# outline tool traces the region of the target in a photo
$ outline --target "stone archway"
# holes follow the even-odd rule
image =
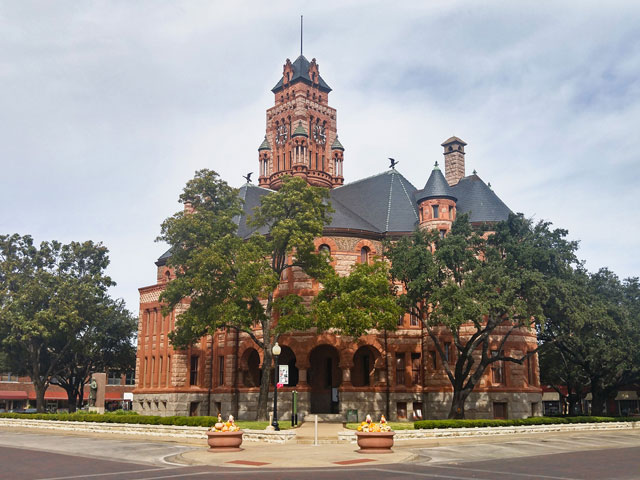
[[[339,367],[339,351],[333,346],[324,344],[316,347],[311,351],[309,357],[310,367],[308,373],[308,381],[311,391],[311,400],[310,405],[311,413],[339,413],[339,404],[338,389],[342,379],[341,370]]]
[[[243,352],[240,363],[242,372],[242,382],[245,387],[259,387],[262,371],[260,367],[260,354],[253,348],[248,348]]]
[[[353,367],[351,370],[351,379],[352,385],[356,387],[373,386],[376,382],[375,373],[377,360],[381,355],[379,351],[374,347],[370,345],[362,345],[355,353],[353,357]]]

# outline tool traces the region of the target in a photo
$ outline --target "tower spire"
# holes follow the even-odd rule
[[[300,54],[302,57],[303,53],[303,15],[301,15],[301,31],[300,50]]]

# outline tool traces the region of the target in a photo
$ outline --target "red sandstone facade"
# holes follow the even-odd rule
[[[282,349],[279,363],[289,365],[289,383],[279,391],[280,418],[290,417],[290,391],[299,391],[299,414],[317,413],[344,419],[348,410],[357,410],[359,416],[389,412],[392,419],[443,418],[448,412],[452,388],[431,340],[422,329],[420,320],[405,314],[395,332],[375,332],[357,339],[326,333],[318,336],[314,331],[290,333],[279,338]],[[256,409],[263,356],[248,335],[231,331],[221,331],[203,338],[189,350],[174,350],[166,335],[174,328],[176,316],[189,307],[186,303],[168,316],[163,316],[158,298],[173,273],[160,258],[155,285],[140,288],[140,312],[134,409],[145,414],[215,415],[219,412],[235,412],[240,419],[252,419]],[[284,66],[282,81],[274,88],[275,106],[267,111],[266,137],[259,149],[259,187],[279,189],[282,176],[288,174],[305,177],[310,184],[343,189],[342,166],[344,148],[337,139],[336,110],[328,106],[329,87],[322,81],[316,61],[309,62],[301,56],[293,64],[288,60]],[[541,393],[536,356],[524,365],[508,363],[494,364],[471,395],[466,406],[467,418],[520,418],[541,414]],[[318,248],[329,248],[333,266],[339,274],[347,274],[354,263],[368,261],[381,253],[381,240],[391,233],[341,224],[327,227],[324,236],[315,240]],[[415,201],[415,226],[438,229],[443,235],[449,230],[457,212],[456,196],[451,195],[431,196],[424,194]],[[444,143],[446,182],[455,187],[464,178],[464,142],[455,136]],[[291,269],[283,275],[277,294],[296,293],[309,299],[318,293],[319,285],[298,270]],[[505,347],[506,353],[517,356],[537,347],[535,331],[523,330],[511,336]],[[453,363],[456,351],[443,330],[442,339]],[[490,340],[497,346],[502,337],[499,330]],[[412,227],[392,235],[411,233]],[[465,179],[476,181],[476,175]]]

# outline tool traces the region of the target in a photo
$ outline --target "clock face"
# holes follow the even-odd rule
[[[313,133],[315,142],[319,144],[324,144],[326,141],[326,136],[325,129],[323,125],[319,124],[315,125]]]
[[[281,145],[285,143],[287,139],[288,131],[287,126],[284,124],[277,126],[276,143],[280,145]]]

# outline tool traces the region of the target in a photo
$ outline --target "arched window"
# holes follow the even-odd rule
[[[323,244],[319,247],[318,251],[326,254],[329,255],[331,254],[331,250],[328,244]]]
[[[365,246],[361,248],[360,255],[360,263],[367,264],[369,263],[370,252],[369,248]]]

